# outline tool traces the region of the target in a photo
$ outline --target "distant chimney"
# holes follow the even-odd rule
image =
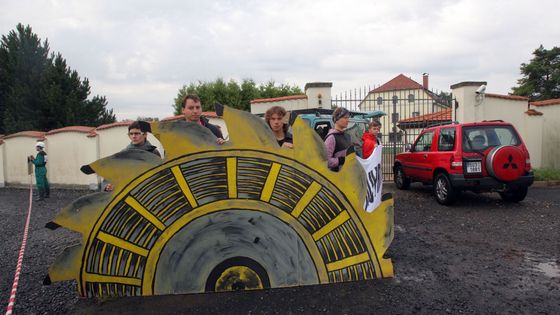
[[[427,90],[429,89],[429,74],[427,73],[423,73],[423,88]]]

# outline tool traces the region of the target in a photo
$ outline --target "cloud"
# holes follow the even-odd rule
[[[93,95],[105,95],[119,119],[147,116],[165,117],[172,115],[171,105],[179,89],[189,82],[251,78],[260,84],[269,80],[303,87],[307,82],[322,81],[333,82],[333,93],[369,85],[380,85],[402,73],[420,82],[422,72],[430,73],[430,86],[437,89],[449,91],[449,86],[462,81],[486,80],[491,93],[507,93],[520,77],[519,65],[532,59],[531,53],[541,44],[551,49],[560,37],[560,29],[554,23],[560,5],[554,0],[542,0],[537,6],[531,1],[434,0],[420,1],[408,0],[396,2],[387,0],[371,1],[352,0],[346,1],[225,1],[106,1],[23,1],[7,0],[0,14],[0,31],[6,35],[19,22],[30,25],[42,39],[48,38],[52,51],[61,53],[71,67],[90,80]]]

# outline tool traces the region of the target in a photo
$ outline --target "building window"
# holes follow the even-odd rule
[[[417,117],[421,114],[417,111],[413,112],[412,113],[412,117]]]
[[[377,105],[382,105],[383,103],[383,98],[381,97],[379,97],[375,100],[377,100]]]
[[[408,101],[409,103],[413,103],[415,100],[415,96],[413,94],[409,94],[408,97]]]
[[[398,123],[399,119],[399,113],[392,113],[392,123]]]

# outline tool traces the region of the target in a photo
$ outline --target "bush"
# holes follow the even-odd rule
[[[556,180],[560,180],[560,169],[544,168],[542,169],[534,169],[535,180],[537,181]]]

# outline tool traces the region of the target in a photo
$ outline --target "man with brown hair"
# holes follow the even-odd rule
[[[278,143],[281,147],[288,148],[293,148],[293,139],[292,135],[288,132],[288,124],[284,123],[284,119],[287,113],[283,107],[279,106],[273,106],[266,111],[265,116],[265,120],[266,122],[272,130],[275,136]]]
[[[216,142],[219,144],[223,144],[225,141],[223,137],[222,133],[218,126],[209,123],[208,119],[205,118],[202,114],[201,100],[197,95],[187,94],[182,103],[182,111],[184,115],[187,122],[197,123],[209,129],[217,138]]]

